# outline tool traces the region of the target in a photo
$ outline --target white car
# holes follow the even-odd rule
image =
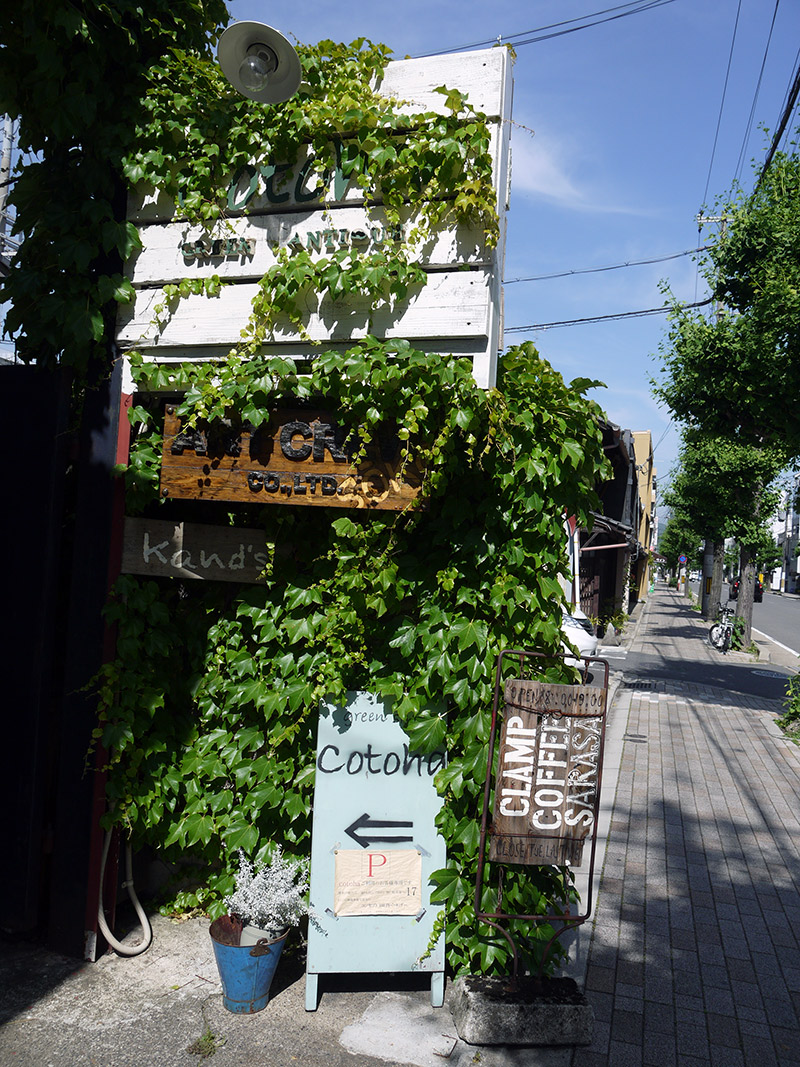
[[[595,656],[598,648],[598,637],[594,634],[591,622],[581,609],[576,607],[569,611],[562,607],[562,630],[567,641],[562,643],[562,647],[567,656],[567,663],[572,666],[580,666],[580,662],[572,655],[567,643],[577,648],[581,656]]]

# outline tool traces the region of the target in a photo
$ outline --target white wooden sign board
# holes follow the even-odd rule
[[[313,821],[310,902],[317,921],[309,925],[306,985],[306,1010],[316,1010],[320,973],[430,972],[432,1005],[442,1006],[444,987],[444,937],[426,955],[435,919],[442,908],[430,903],[430,873],[446,864],[446,849],[433,821],[443,802],[434,786],[434,775],[446,763],[444,750],[421,756],[409,751],[408,739],[388,706],[369,693],[349,693],[344,706],[323,702],[319,723]]]
[[[125,267],[137,293],[134,302],[119,311],[118,342],[123,350],[135,348],[151,359],[166,361],[217,358],[238,342],[248,320],[257,281],[275,261],[276,250],[286,245],[323,256],[342,247],[369,250],[398,237],[388,226],[379,205],[366,209],[358,186],[333,179],[326,189],[300,159],[290,173],[276,160],[231,177],[230,217],[207,234],[188,225],[162,195],[144,190],[129,204],[129,217],[139,224],[143,248]],[[489,116],[501,238],[496,249],[487,249],[483,234],[467,228],[443,231],[415,254],[429,274],[429,283],[408,299],[368,315],[364,301],[308,301],[308,330],[311,340],[343,348],[368,334],[388,338],[408,338],[416,347],[436,357],[457,354],[472,357],[475,380],[485,389],[495,384],[498,351],[502,345],[502,278],[510,151],[511,59],[506,48],[390,63],[379,91],[399,98],[405,111],[446,111],[444,97],[434,90],[443,84],[464,92],[472,105]],[[215,274],[232,283],[215,298],[195,297],[182,300],[159,327],[154,323],[154,308],[163,302],[162,285]],[[313,358],[313,349],[287,322],[279,324],[263,351],[299,359]],[[414,225],[409,215],[405,229]]]

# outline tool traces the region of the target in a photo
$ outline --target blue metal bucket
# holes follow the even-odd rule
[[[222,931],[223,920],[218,919],[211,923],[210,933],[223,989],[223,1005],[231,1012],[241,1014],[255,1013],[263,1009],[268,1002],[270,988],[288,933],[272,941],[262,940],[255,945],[231,945],[217,939]]]

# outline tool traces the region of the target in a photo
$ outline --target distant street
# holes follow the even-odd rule
[[[800,655],[800,597],[780,595],[765,589],[763,602],[753,604],[753,626],[761,632]],[[699,583],[691,583],[690,587],[697,597],[699,594]],[[723,601],[727,599],[730,588],[726,583],[723,587]]]
[[[780,595],[765,591],[763,602],[754,604],[753,619],[753,626],[774,640],[800,654],[800,598]]]
[[[761,662],[720,656],[705,658],[698,648],[698,656],[686,657],[684,648],[679,655],[670,644],[662,646],[656,639],[646,650],[609,649],[607,655],[614,668],[623,670],[628,679],[639,677],[654,682],[671,680],[715,687],[734,693],[756,696],[771,700],[782,700],[785,694],[787,678],[794,672],[792,668],[780,663]],[[765,592],[764,603],[754,604],[754,626],[789,648],[800,649],[800,599]],[[693,614],[691,624],[682,629],[673,625],[672,634],[705,644],[706,624],[696,625],[701,619]],[[723,600],[727,597],[728,585],[723,586]],[[697,593],[696,582],[692,590]]]

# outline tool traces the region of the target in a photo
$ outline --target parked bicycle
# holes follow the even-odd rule
[[[727,653],[731,647],[734,625],[735,609],[728,604],[719,604],[719,618],[711,627],[709,633],[709,640],[712,646],[723,653]]]

